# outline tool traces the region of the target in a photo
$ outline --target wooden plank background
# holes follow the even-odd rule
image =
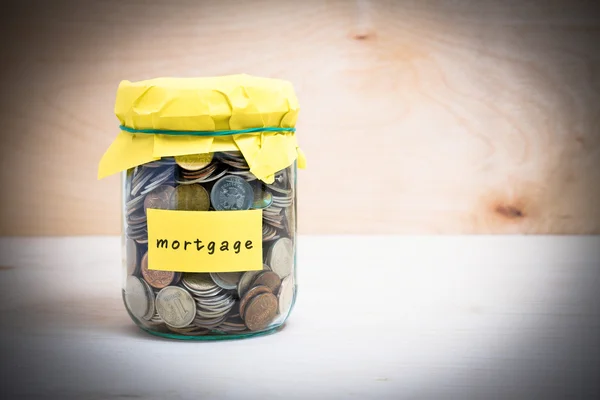
[[[299,229],[303,233],[600,233],[600,94],[600,58],[597,50],[600,28],[594,2],[543,0],[517,1],[269,1],[102,1],[48,3],[43,11],[24,0],[4,15],[1,116],[4,127],[0,174],[2,184],[1,235],[49,235],[118,234],[120,227],[119,177],[96,181],[97,162],[118,131],[112,109],[117,85],[121,79],[138,80],[161,76],[200,76],[245,73],[292,80],[302,105],[297,133],[310,165],[299,177]]]

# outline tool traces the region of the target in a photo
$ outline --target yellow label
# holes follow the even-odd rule
[[[184,272],[227,272],[261,270],[263,266],[262,259],[262,210],[228,211],[183,211],[147,209],[148,235],[148,269],[153,270]]]

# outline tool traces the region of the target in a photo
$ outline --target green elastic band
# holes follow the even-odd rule
[[[295,128],[273,127],[268,127],[252,128],[236,130],[208,131],[180,131],[156,129],[139,129],[131,128],[123,125],[119,125],[121,130],[131,133],[153,134],[176,135],[207,136],[223,136],[247,133],[262,132],[266,131],[269,132],[295,132]]]

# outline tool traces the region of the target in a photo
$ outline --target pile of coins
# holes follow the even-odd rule
[[[136,322],[150,330],[175,333],[181,335],[226,335],[259,332],[279,325],[284,322],[293,304],[295,287],[294,279],[295,207],[295,166],[277,172],[271,185],[256,179],[240,152],[221,152],[161,159],[128,170],[125,181],[125,263],[127,274],[123,295],[126,307]],[[148,208],[161,209],[199,211],[263,209],[263,269],[258,271],[219,273],[182,273],[148,269],[148,237],[146,212]]]

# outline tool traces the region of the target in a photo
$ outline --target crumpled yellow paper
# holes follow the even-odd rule
[[[216,131],[268,127],[293,128],[300,108],[291,83],[282,80],[262,78],[242,74],[210,78],[160,78],[138,82],[123,81],[119,86],[115,106],[115,113],[122,125],[136,129],[154,129],[176,131]],[[289,166],[297,160],[299,168],[305,168],[305,158],[297,143],[295,132],[277,132],[269,131],[222,136],[179,136],[160,134],[132,133],[121,131],[105,153],[99,164],[98,179],[163,157],[223,151],[241,151],[254,175],[265,183],[272,183],[276,172]]]

